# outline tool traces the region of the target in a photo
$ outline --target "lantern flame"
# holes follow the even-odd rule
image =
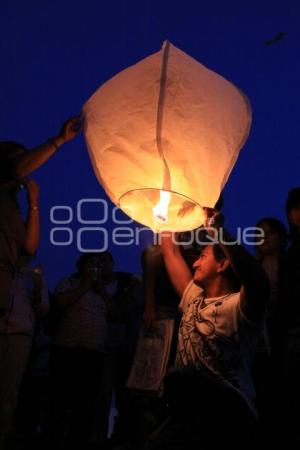
[[[168,209],[171,197],[171,193],[166,191],[160,190],[160,201],[153,208],[153,217],[155,221],[162,223],[166,223],[168,220]]]

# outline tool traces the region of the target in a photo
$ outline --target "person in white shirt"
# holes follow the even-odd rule
[[[172,419],[158,441],[177,449],[189,448],[199,442],[199,438],[220,443],[226,440],[229,445],[240,445],[240,441],[234,440],[230,428],[242,430],[250,436],[255,422],[255,394],[251,374],[251,365],[257,341],[262,328],[269,288],[267,277],[257,261],[240,245],[224,245],[224,242],[234,241],[220,225],[221,215],[213,210],[205,209],[207,216],[206,226],[208,234],[207,245],[203,246],[198,259],[194,263],[192,273],[182,256],[179,247],[174,243],[173,234],[165,232],[161,234],[162,253],[171,280],[181,299],[179,307],[182,313],[179,331],[177,353],[175,367],[165,379],[166,394],[171,408]],[[153,443],[150,450],[160,447]]]

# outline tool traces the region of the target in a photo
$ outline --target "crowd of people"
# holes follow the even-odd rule
[[[252,255],[241,245],[225,245],[233,240],[225,229],[219,203],[215,209],[204,208],[206,220],[202,231],[203,237],[201,246],[195,242],[186,243],[184,234],[161,233],[160,243],[146,248],[141,257],[141,275],[116,271],[114,258],[109,251],[81,254],[76,263],[76,272],[59,281],[54,292],[49,292],[41,267],[33,264],[40,238],[39,209],[39,185],[29,177],[33,171],[42,165],[66,142],[74,138],[81,130],[80,116],[66,121],[57,135],[38,147],[30,150],[15,142],[0,142],[0,449],[45,448],[63,450],[79,449],[180,450],[201,445],[229,445],[233,448],[252,447],[259,441],[265,444],[298,442],[300,438],[297,422],[300,411],[300,237],[300,187],[290,190],[286,203],[286,214],[289,230],[276,217],[261,218],[256,225],[263,230],[264,238],[256,247],[256,255]],[[143,357],[153,375],[152,366],[161,364],[164,369],[156,388],[139,388],[138,348],[148,348]],[[155,347],[154,325],[165,320],[173,322],[170,348],[164,351],[165,362]],[[27,191],[27,216],[25,222],[21,215],[16,194],[22,185]],[[138,346],[142,328],[148,332],[149,347]],[[111,431],[112,404],[118,412]],[[128,381],[129,376],[136,383],[135,390]],[[215,239],[221,229],[224,240]]]

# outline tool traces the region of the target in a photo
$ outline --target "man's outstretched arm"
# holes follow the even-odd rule
[[[81,119],[79,115],[66,121],[58,134],[40,146],[24,152],[16,159],[15,166],[15,172],[18,177],[23,178],[27,176],[42,165],[55,153],[58,148],[68,141],[74,138],[81,130]]]
[[[169,232],[161,232],[160,238],[162,253],[167,270],[171,281],[177,293],[181,296],[189,282],[192,280],[193,276],[187,264],[182,255],[178,244],[176,244],[173,233]]]

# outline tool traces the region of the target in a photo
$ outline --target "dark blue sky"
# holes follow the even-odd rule
[[[7,0],[0,3],[0,50],[1,72],[0,107],[1,140],[16,139],[31,148],[56,133],[64,119],[80,111],[84,103],[97,88],[116,73],[161,48],[162,42],[167,38],[175,45],[211,69],[219,73],[242,89],[249,97],[253,111],[253,123],[250,135],[224,191],[227,225],[234,232],[237,226],[252,226],[261,216],[272,215],[285,221],[284,204],[288,189],[300,184],[299,167],[300,160],[298,143],[300,92],[300,4],[297,0],[235,1],[231,0],[193,1],[158,1],[44,0]],[[51,288],[58,279],[72,271],[79,253],[76,244],[76,234],[80,225],[76,219],[76,205],[81,198],[106,198],[94,175],[83,138],[80,136],[60,150],[47,165],[37,171],[35,177],[41,186],[42,238],[38,258],[44,265]],[[65,226],[73,230],[74,244],[67,246],[55,246],[50,243],[50,231],[55,226],[49,218],[50,208],[56,205],[66,205],[75,212],[73,222]],[[139,271],[139,255],[145,239],[140,248],[135,246],[112,248],[117,261],[117,269]],[[281,31],[287,33],[283,40],[270,46],[264,43]],[[97,213],[87,208],[84,213],[90,218]],[[86,240],[100,239],[92,231]],[[67,238],[61,234],[56,240]],[[113,225],[107,224],[109,232]]]

